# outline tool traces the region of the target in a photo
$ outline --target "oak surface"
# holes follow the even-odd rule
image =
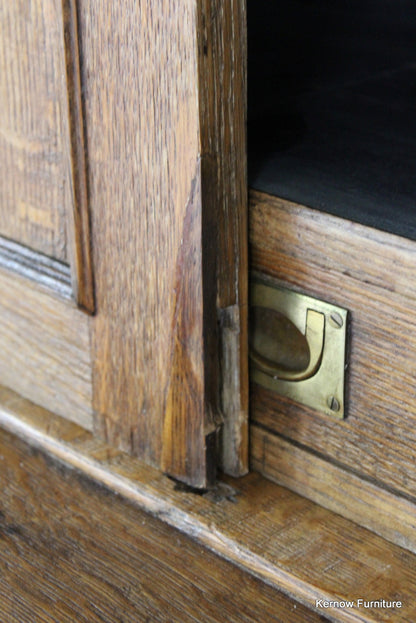
[[[0,479],[2,494],[0,517],[0,570],[1,619],[10,623],[33,621],[68,623],[122,622],[211,623],[226,621],[246,623],[262,620],[277,623],[319,622],[323,619],[300,604],[220,558],[186,536],[74,470],[52,462],[47,456],[14,439],[2,430],[0,437]]]
[[[416,615],[414,588],[416,577],[415,555],[386,541],[373,533],[254,473],[242,479],[227,478],[211,491],[196,495],[194,491],[165,477],[156,470],[94,439],[90,433],[23,400],[8,390],[2,389],[0,393],[1,402],[0,417],[1,426],[22,438],[55,460],[82,471],[86,476],[107,487],[111,504],[121,497],[165,522],[241,568],[247,577],[252,575],[333,621],[366,622],[402,621],[413,623]],[[402,600],[402,608],[389,609],[371,608],[316,608],[316,600],[360,600]],[[291,613],[287,620],[296,620],[295,615]],[[12,452],[16,441],[8,443]],[[107,520],[107,514],[103,511],[102,522]]]
[[[215,425],[205,406],[201,226],[201,188],[197,77],[196,18],[193,1],[185,0],[174,8],[170,3],[98,0],[79,3],[79,28],[83,59],[82,75],[85,103],[97,310],[92,332],[94,404],[96,415],[96,431],[111,443],[138,454],[151,463],[195,482],[205,483],[207,477],[206,434],[213,431]]]
[[[211,265],[205,265],[204,280],[217,297],[221,364],[220,371],[220,407],[223,418],[219,459],[222,469],[234,476],[245,474],[248,468],[248,387],[247,285],[248,277],[247,236],[247,211],[248,207],[246,149],[246,62],[247,52],[246,29],[246,3],[236,0],[230,2],[199,0],[197,4],[199,102],[202,160],[202,196],[203,208],[202,237],[206,263],[209,257]],[[205,331],[216,334],[215,319],[210,311],[205,321]]]
[[[79,64],[79,53],[76,8],[74,0],[40,2],[32,0],[28,2],[1,3],[0,10],[1,47],[0,52],[0,168],[2,172],[0,183],[0,235],[71,266],[73,297],[81,307],[90,312],[94,312],[94,303],[86,164]]]
[[[94,287],[91,240],[90,212],[87,173],[87,152],[84,133],[84,118],[82,100],[82,90],[80,68],[80,53],[77,10],[76,0],[62,0],[63,21],[62,25],[65,57],[66,75],[66,96],[62,103],[66,116],[66,124],[68,138],[66,155],[71,178],[71,191],[72,205],[66,216],[69,242],[68,249],[69,263],[71,267],[73,295],[79,306],[91,314],[95,311]]]
[[[0,7],[0,171],[0,234],[63,261],[68,261],[68,246],[66,216],[72,209],[70,178],[67,162],[67,135],[65,121],[65,108],[66,94],[62,4],[53,0],[17,0],[13,2],[2,0]]]
[[[305,447],[300,447],[258,425],[251,425],[250,433],[251,467],[268,478],[359,524],[378,534],[384,538],[416,553],[416,532],[415,528],[416,504],[411,500],[399,495],[395,492],[384,488],[374,481],[363,479],[361,475],[310,451]]]
[[[416,498],[416,472],[414,461],[416,406],[414,400],[414,375],[416,367],[415,317],[416,248],[413,242],[259,193],[253,192],[251,196],[251,238],[253,267],[270,275],[288,287],[347,308],[351,315],[349,365],[347,377],[347,417],[344,421],[334,420],[253,385],[251,397],[253,422],[285,439],[319,455],[316,461],[325,460],[414,503]],[[283,477],[299,484],[299,490],[315,499],[319,488],[319,501],[334,508],[335,499],[326,489],[325,479],[311,480],[308,494],[295,457],[298,450],[293,446],[293,462]],[[359,506],[366,503],[367,486],[363,485],[362,491],[357,490],[357,521],[360,514]],[[273,476],[279,480],[279,469],[272,468]],[[313,456],[304,459],[313,463]],[[394,515],[394,502],[391,511]]]
[[[17,262],[19,273],[13,271],[13,260],[11,244],[7,245],[8,257],[0,243],[0,374],[1,382],[27,398],[87,428],[92,429],[92,391],[89,325],[91,319],[76,307],[68,297],[71,290],[69,282],[69,271],[59,272],[57,267],[49,260],[48,264],[39,266],[37,270],[35,254],[26,250],[26,255],[15,252],[19,245],[13,245]],[[22,256],[28,260],[27,277],[20,275],[24,263]]]
[[[245,282],[238,283],[244,267],[239,264],[245,242],[243,182],[228,182],[237,172],[243,147],[244,123],[239,128],[239,137],[216,139],[223,132],[228,132],[230,126],[214,108],[220,103],[219,93],[207,88],[212,82],[231,93],[234,76],[230,52],[221,80],[213,72],[214,58],[226,40],[220,30],[241,19],[238,3],[230,9],[210,7],[200,0],[181,0],[180,4],[145,2],[80,1],[78,8],[88,161],[88,179],[97,313],[92,326],[92,343],[95,431],[111,443],[128,450],[161,469],[196,486],[204,486],[213,478],[215,463],[213,436],[221,424],[218,306],[244,305]],[[235,399],[230,398],[233,420],[238,420],[242,441],[235,436],[236,468],[246,468],[243,447],[246,443],[247,379],[243,342],[246,334],[243,311],[234,330],[234,349],[242,379],[234,384]],[[233,247],[219,254],[225,239],[219,237],[218,222],[234,235]],[[222,109],[231,118],[231,101]],[[242,112],[245,100],[241,94],[238,106]]]
[[[39,214],[52,219],[49,204],[63,216],[57,231],[66,233],[59,252],[12,227],[19,198],[12,195],[4,216],[5,230],[0,233],[14,244],[31,246],[40,257],[48,254],[71,266],[73,295],[79,306],[95,315],[84,322],[68,301],[55,302],[66,288],[53,292],[60,279],[45,281],[44,272],[27,267],[27,253],[14,255],[12,265],[6,257],[4,279],[19,271],[24,276],[3,306],[5,354],[26,340],[15,362],[28,362],[25,372],[14,381],[15,369],[4,360],[2,382],[43,406],[91,428],[91,386],[95,433],[196,487],[215,482],[217,433],[223,425],[223,468],[234,474],[247,472],[247,421],[248,399],[247,348],[247,206],[245,160],[244,3],[209,3],[204,0],[183,0],[176,6],[168,3],[65,0],[41,4],[34,0],[27,6],[3,7],[5,86],[14,133],[18,131],[19,148],[32,150],[32,116],[45,134],[40,153],[35,144],[36,171],[21,163],[22,181],[11,180],[24,190],[28,179],[39,196]],[[32,323],[25,304],[19,309],[18,296],[25,298],[24,282],[31,277],[37,285],[28,283],[28,301],[37,306]],[[43,184],[51,177],[66,201],[54,195],[50,203]],[[74,383],[74,401],[69,396],[70,378]],[[37,90],[29,89],[38,72]],[[44,285],[50,287],[50,299],[44,297]],[[9,157],[0,144],[0,157]],[[55,168],[43,171],[44,161]],[[10,158],[19,162],[17,150]],[[47,234],[39,229],[41,242]]]

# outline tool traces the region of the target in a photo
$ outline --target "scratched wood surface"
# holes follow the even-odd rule
[[[317,614],[212,553],[188,537],[72,469],[51,462],[47,456],[34,450],[2,431],[0,435],[0,479],[2,494],[0,514],[0,588],[2,620],[14,623],[25,621],[97,623],[108,622],[217,623],[221,621],[244,623],[263,621],[278,623],[318,622],[324,620]]]
[[[23,400],[8,390],[1,389],[0,426],[24,439],[48,456],[47,466],[42,466],[49,483],[53,480],[52,459],[77,469],[107,488],[108,506],[101,503],[99,511],[95,509],[95,501],[91,500],[91,515],[87,509],[80,514],[88,513],[88,521],[79,518],[87,534],[93,529],[95,560],[99,567],[94,577],[97,583],[110,567],[99,561],[109,559],[100,545],[102,527],[117,513],[119,499],[125,499],[194,539],[199,546],[204,546],[237,565],[244,573],[242,584],[226,581],[233,593],[243,591],[250,577],[254,576],[310,609],[315,609],[317,599],[332,600],[381,599],[402,601],[402,607],[392,610],[376,608],[344,608],[316,609],[317,614],[326,615],[332,621],[383,623],[389,621],[413,623],[416,616],[414,589],[416,578],[416,563],[414,554],[388,542],[373,533],[254,473],[239,479],[226,478],[212,491],[200,494],[167,478],[158,471],[129,456],[96,440],[89,432]],[[33,504],[32,494],[21,495],[18,487],[33,486],[40,506],[44,503],[49,511],[33,512],[43,527],[54,521],[52,507],[59,518],[76,521],[77,488],[73,488],[67,511],[60,496],[61,486],[49,488],[45,502],[40,494],[43,477],[38,471],[32,482],[26,461],[22,458],[23,470],[19,479],[6,471],[8,463],[19,464],[19,459],[2,461],[2,474],[9,473],[6,495],[1,496],[3,504],[7,504],[10,491],[18,498],[16,518],[22,520],[25,514],[25,504]],[[132,556],[135,578],[142,567],[135,562],[136,549],[124,558],[123,531],[116,522],[110,530],[109,555],[121,547],[123,563],[116,569],[118,578]],[[17,442],[8,438],[8,458],[16,451],[20,457],[32,455],[26,446],[22,456]],[[188,572],[179,562],[175,567],[181,577]],[[286,612],[287,621],[297,621],[295,612]],[[69,546],[68,557],[78,555],[66,540]],[[280,602],[278,598],[272,611],[277,614]],[[170,550],[160,556],[169,561]],[[269,614],[263,617],[259,615],[257,620],[269,620]],[[214,570],[210,563],[204,573]],[[189,556],[187,567],[194,562]]]
[[[415,343],[416,328],[415,319],[416,247],[413,242],[262,194],[253,192],[251,198],[251,234],[253,266],[293,288],[347,308],[351,314],[349,366],[347,378],[348,398],[348,417],[343,421],[333,420],[254,385],[252,389],[252,414],[254,423],[296,444],[293,448],[293,461],[287,461],[287,447],[281,463],[275,458],[267,462],[274,478],[291,479],[291,485],[317,500],[318,490],[320,502],[335,509],[336,495],[329,493],[325,478],[318,478],[320,460],[327,460],[337,469],[345,468],[356,477],[360,477],[414,503],[416,498],[416,471],[414,461],[416,407],[414,399]],[[299,443],[301,448],[317,453],[315,477],[310,472],[310,487],[305,486],[305,475],[295,458],[299,451]],[[368,487],[365,483],[351,498],[351,508],[369,525],[362,511],[367,501]],[[302,464],[314,463],[315,458],[304,455]],[[394,515],[394,494],[389,511]],[[329,464],[328,477],[334,471]],[[354,495],[359,499],[354,507]],[[269,435],[268,448],[272,447]]]
[[[224,189],[214,198],[220,157],[217,151],[228,148],[226,175],[233,171],[242,149],[240,144],[244,129],[240,129],[237,155],[232,139],[215,143],[211,154],[211,136],[222,131],[217,125],[219,115],[209,113],[209,122],[202,123],[207,108],[217,105],[216,93],[206,102],[200,90],[205,70],[200,60],[214,43],[209,25],[204,46],[201,32],[203,15],[210,16],[204,3],[193,0],[182,0],[179,4],[129,1],[121,3],[99,0],[91,2],[80,1],[78,9],[87,136],[94,267],[97,312],[92,333],[94,402],[97,433],[177,477],[201,487],[212,477],[215,459],[209,448],[214,445],[211,436],[221,422],[217,303],[218,283],[225,260],[218,257],[217,217],[221,203],[222,223],[230,212],[230,231],[244,239],[243,218],[233,216],[243,190],[238,182],[232,190],[230,203],[223,207]],[[239,285],[238,257],[242,245],[237,241],[226,254],[233,264],[220,290],[225,306],[241,305],[245,284]],[[246,408],[246,385],[242,391],[237,383],[238,419]],[[238,321],[234,340],[237,345],[237,365],[246,365],[239,342]],[[240,18],[236,3],[233,12],[224,11],[224,19]],[[242,457],[241,443],[237,443],[237,453]]]
[[[63,261],[68,260],[66,215],[71,209],[70,177],[66,159],[67,140],[64,112],[66,94],[62,15],[61,3],[50,0],[17,0],[13,2],[3,0],[0,4],[0,188],[0,234]]]

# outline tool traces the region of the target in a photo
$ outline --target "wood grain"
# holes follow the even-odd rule
[[[416,246],[410,241],[356,224],[259,193],[252,193],[251,210],[251,234],[253,266],[292,288],[347,308],[351,314],[351,325],[348,388],[348,417],[343,421],[336,421],[253,386],[252,397],[253,421],[317,453],[323,458],[399,495],[416,500],[416,472],[413,459],[413,450],[416,439],[415,429],[416,407],[414,402],[415,350],[416,327],[414,318],[416,271]],[[310,494],[315,500],[319,487],[321,504],[325,495],[332,508],[335,501],[328,493],[324,479],[310,487]],[[306,492],[301,482],[303,477],[294,459],[292,466],[292,476]],[[358,518],[367,489],[365,485],[356,508]]]
[[[2,0],[0,7],[0,169],[2,173],[0,181],[0,234],[63,261],[68,260],[66,217],[71,208],[70,180],[65,158],[66,140],[62,104],[66,97],[62,27],[62,12],[60,4],[52,0],[33,0],[29,3],[24,0],[9,2]]]
[[[99,623],[150,621],[167,623],[231,621],[237,623],[254,623],[260,620],[281,623],[319,622],[323,619],[317,614],[203,548],[188,537],[74,471],[52,463],[49,458],[2,432],[0,438],[2,505],[0,516],[0,552],[2,617],[10,623],[25,621]]]
[[[224,421],[221,433],[222,442],[219,459],[222,469],[227,473],[236,476],[246,473],[248,468],[248,418],[247,281],[248,273],[247,240],[246,105],[246,4],[237,0],[226,2],[222,0],[199,0],[198,5],[198,51],[199,99],[202,163],[203,239],[205,262],[204,280],[208,286],[205,291],[216,293],[220,325],[220,344],[221,367],[220,373],[221,409]],[[215,319],[211,312],[204,321],[210,336],[215,335]],[[213,302],[205,307],[213,309]]]
[[[92,340],[94,369],[94,408],[97,414],[96,430],[112,443],[135,452],[153,464],[175,469],[186,461],[189,475],[195,471],[195,483],[206,485],[205,466],[205,434],[200,435],[206,424],[202,309],[202,249],[194,246],[195,237],[201,229],[197,80],[196,27],[193,3],[187,0],[173,9],[169,3],[137,2],[130,0],[121,4],[99,0],[79,3],[80,31],[84,54],[83,78],[89,160],[90,192],[97,307]],[[174,444],[168,444],[168,436],[179,432],[165,430],[168,395],[175,404],[173,427],[191,417],[194,438],[177,437]],[[176,377],[181,350],[185,359],[180,378]],[[183,309],[182,291],[191,293],[189,304]],[[187,326],[187,345],[181,344],[185,322]],[[191,246],[196,253],[191,259],[185,254]],[[178,454],[185,457],[179,465]]]
[[[39,263],[40,269],[36,272],[36,258],[25,249],[27,255],[17,254],[15,249],[14,257],[18,257],[19,273],[24,265],[22,257],[28,260],[28,279],[12,271],[13,258],[9,255],[5,263],[5,253],[0,253],[0,374],[1,382],[36,403],[88,428],[92,429],[92,392],[89,329],[89,317],[78,310],[70,300],[61,296],[70,291],[68,271],[59,271],[50,259],[48,263]]]
[[[190,194],[183,225],[183,243],[177,258],[174,287],[175,295],[175,308],[172,315],[171,335],[174,340],[169,359],[166,363],[170,377],[168,382],[163,427],[161,465],[164,471],[178,478],[183,478],[188,482],[196,482],[203,486],[215,480],[215,457],[207,455],[206,435],[215,432],[215,415],[207,428],[206,418],[201,417],[207,407],[218,407],[217,403],[205,405],[206,395],[215,399],[215,385],[210,386],[211,393],[206,392],[206,381],[213,383],[217,380],[203,375],[207,367],[200,357],[204,353],[202,340],[204,329],[202,274],[201,224],[199,210],[200,202],[200,173],[198,170]],[[192,264],[196,270],[187,272]],[[198,444],[195,449],[191,447],[194,441]],[[153,440],[149,439],[147,443],[151,444]],[[197,451],[190,461],[190,456]]]
[[[97,414],[96,431],[112,443],[136,453],[145,460],[194,485],[207,486],[214,461],[208,439],[220,424],[219,375],[219,352],[217,322],[217,285],[225,265],[223,260],[218,261],[217,220],[220,208],[230,212],[230,230],[244,240],[243,216],[233,214],[239,207],[237,189],[226,204],[222,190],[217,202],[219,150],[229,149],[224,157],[230,170],[238,161],[233,143],[210,145],[204,135],[221,132],[212,120],[202,123],[208,106],[216,106],[216,94],[202,96],[204,67],[200,62],[205,50],[198,31],[201,6],[194,0],[181,0],[180,4],[128,1],[121,5],[105,0],[79,3],[79,25],[83,60],[82,75],[87,133],[89,176],[97,314],[93,324],[94,408]],[[237,238],[231,252],[234,264],[225,282],[235,298],[228,296],[225,304],[242,304],[244,285],[239,283],[238,254],[242,244]],[[237,404],[242,405],[242,391],[237,383]],[[241,153],[240,137],[235,143]]]
[[[239,567],[244,573],[242,584],[225,583],[233,589],[227,593],[229,600],[238,585],[238,593],[255,577],[307,607],[334,621],[376,622],[393,621],[412,623],[415,619],[414,587],[416,576],[416,555],[386,541],[365,529],[254,473],[237,480],[228,478],[212,491],[199,496],[165,477],[156,470],[94,439],[90,433],[23,400],[8,390],[1,389],[0,425],[30,442],[32,448],[37,448],[60,463],[75,468],[107,488],[108,507],[101,501],[96,511],[94,493],[85,510],[77,511],[78,491],[69,475],[72,501],[65,505],[60,495],[64,485],[50,487],[54,464],[50,460],[31,479],[30,454],[25,447],[24,458],[10,459],[11,452],[21,452],[17,441],[7,443],[5,466],[23,464],[20,478],[8,477],[4,500],[6,505],[11,493],[16,502],[16,520],[25,516],[25,504],[33,504],[33,496],[28,493],[22,497],[20,488],[32,483],[40,506],[54,507],[54,512],[33,512],[31,525],[49,526],[55,515],[64,522],[63,533],[75,518],[89,516],[88,521],[81,519],[84,534],[94,527],[93,546],[97,568],[94,583],[107,575],[102,560],[108,561],[106,550],[101,544],[103,526],[117,517],[119,500],[125,499],[183,533]],[[394,611],[377,608],[353,609],[332,608],[315,610],[316,599],[353,599],[371,599],[402,600],[403,607]],[[116,523],[108,530],[113,542],[107,546],[109,554],[121,548],[125,565],[116,565],[118,580],[131,559],[136,578],[142,567],[135,562],[137,550],[132,542],[124,557],[124,539],[131,540]],[[76,529],[74,541],[66,542],[69,549],[56,562],[79,555],[71,544],[80,540],[81,553],[89,560],[88,550],[84,549],[84,537]],[[47,495],[39,495],[45,471],[49,485]],[[161,556],[161,560],[169,561],[173,540]],[[181,555],[175,567],[181,577],[188,572],[181,565]],[[210,563],[204,573],[215,573],[216,563],[209,557]],[[297,621],[295,611],[285,614],[288,621]],[[279,613],[280,597],[275,600],[273,613]],[[130,516],[124,505],[125,521],[130,527]],[[140,522],[135,514],[135,529],[141,531]],[[193,565],[193,557],[186,557],[186,567]],[[144,549],[150,554],[154,549],[151,545]],[[178,533],[179,544],[186,548]],[[135,532],[137,541],[141,543],[141,537]],[[261,600],[256,600],[256,607],[260,608]],[[169,573],[163,581],[169,582]]]
[[[255,425],[250,428],[251,467],[281,485],[285,486],[335,512],[362,525],[388,540],[416,553],[416,535],[415,528],[416,506],[414,502],[381,487],[374,483],[364,479],[355,473],[329,461],[326,457],[319,456]]]
[[[72,205],[67,214],[67,222],[69,243],[68,247],[69,261],[71,268],[74,297],[80,307],[91,313],[95,310],[89,207],[86,167],[87,167],[86,148],[84,134],[84,123],[82,105],[79,48],[78,21],[76,7],[76,0],[62,0],[63,32],[66,72],[67,114],[67,131],[68,141],[66,153],[69,169],[71,173],[71,193]]]

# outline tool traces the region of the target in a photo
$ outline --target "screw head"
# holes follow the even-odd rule
[[[343,324],[343,319],[341,315],[337,312],[331,312],[329,319],[331,325],[335,328],[342,328]]]
[[[327,402],[328,407],[333,411],[338,412],[340,409],[340,404],[337,398],[336,397],[331,395],[331,396],[328,397]]]

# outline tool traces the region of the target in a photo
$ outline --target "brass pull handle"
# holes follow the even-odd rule
[[[324,345],[325,323],[325,314],[311,309],[307,310],[305,322],[306,326],[304,336],[290,320],[277,310],[263,308],[258,308],[254,311],[254,327],[252,334],[250,353],[250,358],[259,370],[277,379],[295,382],[304,380],[314,376],[319,369],[322,359]]]
[[[347,362],[346,351],[348,313],[345,309],[280,286],[269,277],[254,273],[250,285],[250,340],[251,380],[255,384],[298,403],[314,409],[322,414],[341,419],[345,416],[345,377]]]

